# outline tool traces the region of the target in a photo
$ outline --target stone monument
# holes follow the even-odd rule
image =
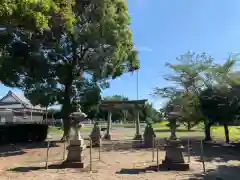
[[[80,129],[84,126],[80,123],[86,116],[84,113],[78,112],[78,116],[72,116],[72,121],[71,128],[73,129],[74,133],[73,139],[70,139],[70,142],[68,147],[67,148],[68,152],[67,159],[61,164],[65,167],[70,168],[82,168],[84,167],[84,163],[82,161],[82,154],[83,150],[87,147],[84,145],[84,141],[81,136],[80,131]]]
[[[145,127],[144,136],[143,134],[144,140],[144,147],[147,148],[151,148],[155,147],[155,139],[156,135],[152,126],[150,123],[147,123],[147,126]]]
[[[90,137],[92,141],[92,147],[100,147],[101,137],[101,130],[99,126],[99,124],[97,121],[94,125],[94,126],[91,133]]]
[[[171,130],[171,134],[169,138],[166,141],[165,147],[166,149],[165,160],[163,161],[161,166],[169,170],[189,170],[189,164],[186,164],[183,157],[183,147],[180,140],[178,139],[176,135],[177,123],[177,118],[179,117],[179,113],[175,112],[171,112],[168,117],[169,122],[169,126]]]

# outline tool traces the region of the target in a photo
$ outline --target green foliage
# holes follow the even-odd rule
[[[126,72],[133,71],[139,68],[139,63],[138,54],[134,47],[132,36],[132,32],[129,28],[130,22],[130,18],[125,0],[75,1],[67,1],[47,0],[40,4],[34,1],[24,1],[14,4],[13,0],[8,6],[5,1],[2,2],[3,8],[0,21],[7,29],[1,31],[1,47],[0,70],[0,79],[2,83],[8,86],[21,88],[29,99],[35,104],[40,104],[43,106],[48,106],[55,103],[62,104],[62,116],[66,125],[65,132],[67,133],[69,126],[67,120],[70,113],[75,111],[81,104],[88,112],[92,105],[99,103],[101,89],[108,86],[107,80],[110,78],[116,78]],[[14,21],[13,28],[9,28],[12,21]],[[6,12],[10,8],[11,13]],[[34,23],[30,23],[31,19]]]
[[[116,105],[112,110],[112,120],[114,121],[119,120],[125,122],[129,121],[131,122],[135,120],[136,116],[135,112],[136,108],[135,109],[134,105]],[[138,107],[140,108],[139,113],[140,117],[140,121],[157,122],[163,121],[162,120],[162,114],[155,109],[150,103],[146,103],[144,106]],[[108,110],[104,108],[100,108],[98,112],[97,106],[96,106],[90,110],[87,114],[88,114],[89,118],[97,120],[97,117],[100,121],[100,119],[107,120]],[[115,101],[129,100],[129,98],[122,95],[115,95],[111,96],[103,97],[103,100],[117,100]],[[83,109],[86,109],[84,108],[86,107],[82,106]]]
[[[190,128],[197,124],[202,118],[202,115],[199,109],[199,104],[198,95],[201,90],[204,86],[204,79],[206,70],[208,70],[212,63],[212,57],[208,56],[204,53],[200,55],[193,53],[189,52],[177,58],[178,63],[174,64],[167,63],[167,67],[169,67],[173,72],[173,74],[165,76],[164,79],[173,83],[173,86],[161,88],[154,88],[154,95],[169,99],[169,101],[164,109],[166,117],[170,112],[175,111],[179,112],[181,116],[178,119],[180,123],[186,124],[187,127]]]
[[[214,123],[219,123],[223,124],[226,123],[228,124],[239,118],[240,114],[239,107],[240,109],[239,98],[238,96],[232,96],[232,94],[231,89],[224,91],[222,89],[214,88],[209,88],[205,90],[204,90],[201,95],[200,97],[201,107],[203,113],[208,119],[210,121]]]
[[[239,105],[238,101],[240,96],[239,89],[239,80],[233,72],[233,68],[236,62],[236,57],[231,54],[224,64],[215,64],[212,57],[208,56],[204,53],[201,55],[197,55],[193,53],[188,53],[181,56],[177,60],[181,63],[177,64],[166,64],[174,71],[174,75],[169,75],[164,79],[173,83],[175,86],[160,88],[155,88],[154,95],[170,99],[163,109],[166,115],[173,111],[176,111],[180,113],[179,122],[186,126],[189,130],[203,120],[205,128],[205,140],[211,140],[210,128],[215,123],[219,123],[224,124],[227,143],[229,141],[228,134],[228,129],[227,125],[231,122],[239,118]]]

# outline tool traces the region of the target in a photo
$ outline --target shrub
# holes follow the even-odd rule
[[[27,142],[32,141],[43,141],[46,139],[48,131],[48,125],[44,124],[6,124],[0,126],[0,144],[7,143]]]

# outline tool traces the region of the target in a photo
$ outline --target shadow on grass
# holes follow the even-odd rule
[[[205,162],[212,162],[210,161],[217,162],[239,161],[240,161],[240,143],[236,143],[232,146],[228,147],[222,145],[223,142],[204,142],[203,145],[203,154],[201,148],[201,143],[200,143],[203,138],[202,136],[196,136],[192,137],[181,137],[181,142],[184,147],[183,152],[184,150],[184,154],[188,154],[188,140],[190,144],[190,155],[196,157],[198,161],[201,161],[202,154]],[[119,152],[126,151],[135,152],[141,150],[147,150],[152,151],[149,149],[145,149],[144,146],[143,141],[142,141],[120,140],[122,141],[113,141],[103,142],[101,149],[102,152],[106,152],[115,151]],[[164,138],[158,138],[157,140],[159,141],[158,145],[159,149],[160,150],[164,151],[165,147],[164,146]]]
[[[124,169],[125,168],[121,169],[118,173],[117,171],[116,174],[132,174],[130,175],[135,174],[150,173],[158,172],[165,171],[163,172],[167,171],[170,171],[170,170],[169,170],[166,168],[164,168],[161,164],[158,166],[149,166],[144,168],[140,168]],[[175,170],[171,170],[172,171],[176,171]]]
[[[209,170],[204,174],[192,174],[192,176],[185,180],[238,180],[240,175],[240,166],[231,166],[221,165],[217,167],[218,168],[214,170],[214,169]]]
[[[17,167],[10,169],[7,170],[9,171],[21,173],[26,173],[34,171],[45,170],[46,170],[46,168],[42,166],[43,167],[29,167],[25,166],[27,167]],[[55,170],[62,169],[67,169],[60,164],[52,164],[54,165],[50,165],[49,164],[48,169],[57,169]],[[83,172],[87,172],[89,171],[89,167],[88,166],[84,168],[78,168],[79,171]]]
[[[24,150],[13,145],[3,145],[5,146],[0,146],[0,157],[5,157],[14,156],[21,155],[26,153]]]
[[[157,172],[157,166],[150,166],[145,168],[140,168],[124,169],[125,168],[121,169],[118,173],[117,171],[116,174],[128,174],[132,175],[135,174],[150,173]]]
[[[101,148],[102,153],[103,152],[107,152],[114,151],[121,152],[125,151],[134,152],[142,150],[144,151],[146,150],[151,151],[152,148],[148,148],[144,146],[144,144],[143,140],[120,140],[118,141],[103,141]],[[162,148],[158,148],[162,150],[163,150],[164,147],[162,145]]]
[[[202,154],[204,158],[205,163],[206,162],[210,162],[212,161],[219,162],[227,162],[233,160],[240,161],[240,143],[236,143],[229,147],[226,147],[221,144],[224,142],[204,142],[203,145],[203,153],[202,153],[200,139],[201,141],[201,137],[191,137],[193,138],[185,137],[181,137],[182,143],[185,148],[185,152],[187,152],[188,140],[189,138],[191,150],[191,156],[197,156],[199,160],[200,161]]]
[[[185,133],[192,132],[199,132],[199,130],[191,129],[192,130],[182,129],[177,129],[176,133],[177,132],[187,132]],[[155,132],[157,133],[159,133],[164,132],[162,133],[166,132],[170,132],[169,133],[171,132],[170,129],[166,129],[168,128],[164,129],[156,129]]]
[[[221,142],[206,142],[204,143],[203,144],[203,151],[204,161],[209,162],[213,161],[218,162],[227,162],[233,160],[240,161],[240,143],[233,144],[233,146],[232,147],[228,147],[222,146]],[[143,141],[142,141],[120,140],[122,141],[104,141],[102,145],[101,150],[103,152],[107,152],[114,151],[121,152],[125,151],[134,152],[141,150],[146,150],[151,151],[151,147],[150,149],[144,148],[144,146]],[[190,138],[188,137],[181,137],[181,141],[184,147],[184,154],[188,154],[188,140],[190,143],[190,147],[191,151],[190,152],[191,156],[195,156],[200,162],[202,156],[201,145],[200,141],[204,138],[201,136],[195,136]],[[165,146],[165,139],[163,138],[158,138],[158,146],[160,151],[164,151],[165,149],[164,144]]]
[[[47,148],[48,146],[48,142],[44,141],[46,142],[37,142],[21,143],[15,145],[15,146],[22,149],[36,149]],[[60,146],[56,143],[60,143],[62,141],[50,141],[49,147],[51,148],[55,147],[59,147]]]
[[[47,148],[47,142],[35,143],[36,142],[32,143],[21,143],[5,145],[1,145],[0,148],[0,157],[6,157],[13,156],[22,155],[26,153],[25,150],[30,149],[36,149]],[[56,147],[60,147],[56,142],[52,142],[49,147],[52,148]]]
[[[22,155],[26,153],[25,150],[30,149],[37,149],[46,148],[48,147],[48,143],[46,142],[40,142],[38,143],[34,142],[32,142],[27,143],[20,143],[5,145],[1,145],[0,148],[0,157],[6,157],[13,156]],[[60,147],[61,146],[57,145],[57,142],[51,142],[49,147],[52,148],[56,147]]]

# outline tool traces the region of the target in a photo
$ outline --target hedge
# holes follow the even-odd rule
[[[0,143],[3,144],[11,143],[26,142],[33,141],[31,142],[36,142],[36,141],[40,142],[45,140],[47,136],[48,130],[48,125],[46,124],[7,124],[3,125],[0,125]]]

